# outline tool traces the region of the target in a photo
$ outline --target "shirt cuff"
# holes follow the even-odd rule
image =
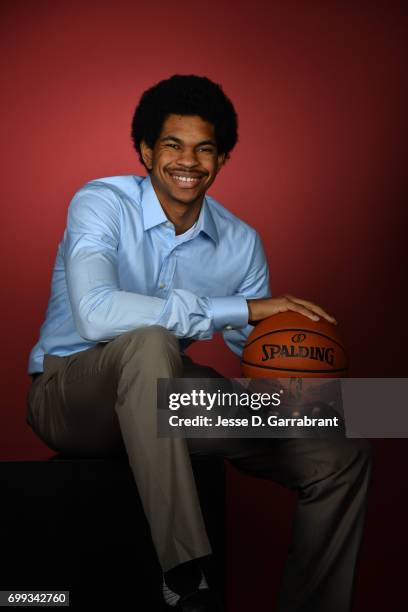
[[[249,314],[247,302],[245,298],[236,296],[231,297],[219,297],[209,298],[211,310],[212,310],[214,327],[216,331],[226,331],[238,328],[247,327]]]

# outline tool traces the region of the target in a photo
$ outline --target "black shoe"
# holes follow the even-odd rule
[[[183,612],[223,612],[224,609],[217,599],[209,589],[201,589],[184,596],[179,600],[177,606],[173,609]]]

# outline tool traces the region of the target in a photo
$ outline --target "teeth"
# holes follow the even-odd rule
[[[173,175],[174,178],[181,181],[186,182],[193,182],[199,179],[197,178],[199,177],[195,177],[193,178],[181,176]]]

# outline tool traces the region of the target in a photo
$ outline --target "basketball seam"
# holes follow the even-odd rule
[[[307,373],[327,373],[342,372],[347,371],[347,368],[330,369],[320,370],[309,370],[293,368],[271,367],[259,364],[252,363],[242,359],[242,364],[257,368],[261,368],[269,370],[283,371],[287,371]]]
[[[273,334],[285,332],[290,332],[294,331],[299,332],[306,332],[315,334],[325,338],[329,340],[337,345],[345,352],[344,346],[334,339],[326,335],[316,331],[312,330],[297,328],[289,328],[285,329],[281,329],[273,331],[267,332],[259,336],[252,340],[244,346],[244,350],[252,344],[258,340],[266,336]]]

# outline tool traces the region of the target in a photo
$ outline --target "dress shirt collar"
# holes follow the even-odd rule
[[[149,175],[142,182],[142,195],[141,202],[143,218],[144,231],[148,230],[167,221],[166,215],[157,197]],[[197,223],[197,233],[202,232],[209,236],[217,245],[218,241],[218,231],[212,214],[205,196]]]

